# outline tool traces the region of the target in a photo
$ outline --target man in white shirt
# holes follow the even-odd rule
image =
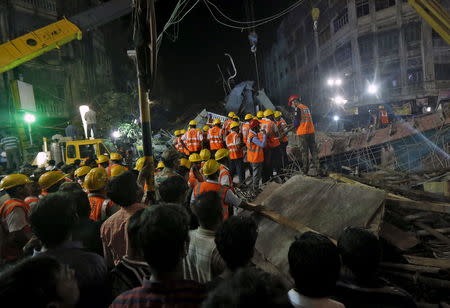
[[[92,136],[92,138],[95,138],[96,132],[96,112],[91,109],[85,113],[84,118],[86,122],[87,126],[87,133],[89,139],[89,136]]]
[[[345,308],[343,304],[328,298],[333,294],[340,271],[340,257],[337,247],[326,237],[320,234],[312,232],[306,232],[296,238],[289,248],[288,257],[290,273],[295,282],[295,288],[290,290],[288,294],[291,303],[294,307],[309,308]]]

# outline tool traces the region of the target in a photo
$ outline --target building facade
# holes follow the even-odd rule
[[[421,104],[435,105],[440,92],[450,89],[450,61],[449,46],[414,10],[405,0],[323,0],[312,2],[313,7],[321,9],[316,32],[311,14],[311,5],[298,7],[283,19],[277,31],[276,40],[270,49],[264,55],[265,86],[269,95],[277,104],[284,105],[288,96],[298,92],[312,108],[314,113],[324,116],[330,113],[330,109],[334,109],[332,98],[339,95],[347,100],[346,108],[352,106],[361,109],[368,106],[383,104],[400,108],[402,104],[410,104],[412,110],[419,108]],[[326,85],[328,79],[341,79],[343,84],[332,88]],[[376,93],[368,93],[368,85],[376,85]]]

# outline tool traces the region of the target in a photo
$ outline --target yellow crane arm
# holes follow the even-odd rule
[[[63,19],[58,21],[0,45],[0,73],[2,73],[39,56],[48,51],[58,48],[63,45],[76,39],[81,40],[82,36],[82,31],[73,23],[66,19]]]
[[[408,0],[408,2],[417,12],[449,45],[450,43],[450,14],[435,0]]]

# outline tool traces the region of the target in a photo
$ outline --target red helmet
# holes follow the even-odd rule
[[[250,128],[252,129],[258,126],[260,125],[258,124],[260,124],[258,120],[254,119],[250,121],[249,124]]]
[[[298,95],[291,95],[288,99],[288,106],[292,106],[292,102],[295,100],[299,100],[300,98],[300,96]]]

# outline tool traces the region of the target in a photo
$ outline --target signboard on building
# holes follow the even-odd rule
[[[12,84],[12,88],[13,96],[16,108],[20,110],[23,110],[32,112],[36,112],[36,107],[33,86],[25,82],[19,80],[15,80]]]
[[[392,109],[393,109],[395,114],[398,115],[411,115],[412,113],[412,108],[410,103],[406,103],[402,104],[392,104]]]

